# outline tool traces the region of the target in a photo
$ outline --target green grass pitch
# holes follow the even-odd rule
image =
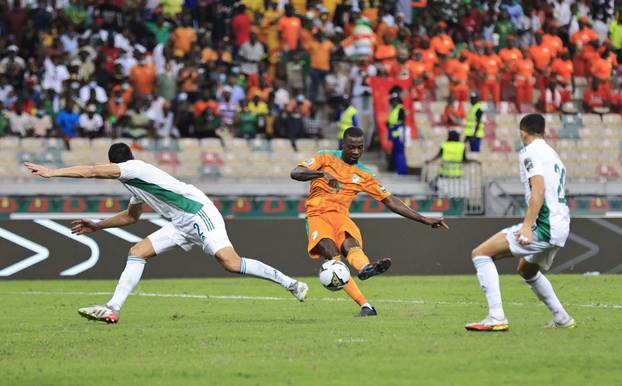
[[[549,314],[518,276],[502,276],[502,289],[511,331],[503,333],[483,333],[465,332],[463,322],[480,320],[486,312],[483,296],[474,276],[416,277],[379,277],[360,284],[363,291],[380,312],[377,318],[356,318],[357,308],[343,293],[332,293],[323,289],[316,278],[309,278],[311,289],[307,303],[298,303],[285,291],[264,281],[244,278],[176,280],[143,280],[136,291],[146,294],[170,294],[174,297],[131,296],[125,306],[118,325],[108,325],[79,318],[77,307],[106,302],[115,285],[115,281],[7,281],[0,283],[0,385],[150,385],[522,385],[621,385],[620,353],[622,349],[622,276],[596,276],[550,275],[560,298],[577,321],[578,328],[571,330],[548,330],[541,327],[549,320]]]

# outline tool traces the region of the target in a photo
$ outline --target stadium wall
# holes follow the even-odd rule
[[[103,231],[77,238],[69,232],[70,221],[40,218],[28,220],[0,220],[0,276],[4,279],[92,278],[105,279],[117,278],[124,266],[128,249],[133,243],[158,229],[165,221],[155,217],[119,230]],[[433,230],[403,219],[383,218],[362,218],[356,220],[361,229],[368,255],[372,257],[386,256],[393,258],[394,266],[388,273],[396,275],[426,275],[473,274],[470,258],[472,248],[492,234],[518,221],[510,218],[464,218],[448,219],[451,231]],[[305,226],[302,219],[232,219],[227,221],[229,235],[241,256],[260,258],[292,275],[316,275],[319,264],[307,258]],[[622,252],[621,248],[622,219],[602,218],[581,218],[573,220],[571,238],[558,255],[552,272],[581,273],[591,272],[614,273],[622,272]],[[152,260],[146,270],[145,278],[208,277],[231,276],[223,271],[212,257],[204,255],[197,247],[186,253],[180,250],[168,252]],[[500,272],[513,273],[517,262],[509,259],[500,263]]]

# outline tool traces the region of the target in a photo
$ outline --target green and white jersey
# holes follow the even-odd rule
[[[192,216],[201,210],[204,205],[211,202],[204,193],[192,185],[180,181],[158,168],[152,165],[139,160],[131,160],[118,164],[120,171],[120,180],[132,194],[130,203],[135,204],[143,202],[149,205],[155,212],[177,224],[184,224],[188,219],[188,215]]]
[[[521,182],[524,184],[526,200],[528,204],[531,194],[530,178],[536,175],[543,175],[545,187],[545,197],[543,205],[538,215],[534,232],[538,239],[563,248],[569,233],[570,218],[565,196],[566,169],[555,150],[548,145],[543,139],[536,139],[520,151],[519,156]]]

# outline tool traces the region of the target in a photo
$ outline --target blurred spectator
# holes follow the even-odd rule
[[[96,112],[96,106],[91,104],[87,106],[86,111],[79,116],[79,127],[81,136],[86,137],[90,139],[103,136],[104,132],[104,122],[102,116]]]
[[[454,98],[450,95],[448,99],[447,104],[442,115],[441,121],[444,125],[453,126],[459,126],[463,125],[465,117],[465,113],[464,108],[462,101]]]
[[[251,100],[248,104],[249,111],[257,117],[257,127],[256,132],[259,134],[266,134],[266,125],[267,127],[266,117],[268,116],[269,112],[267,103],[260,99],[260,93],[256,92],[253,96]]]
[[[176,98],[178,89],[177,84],[177,74],[174,72],[172,63],[170,61],[165,64],[164,72],[159,74],[156,79],[157,89],[157,94],[170,101]]]
[[[256,134],[257,120],[257,116],[249,109],[248,105],[244,99],[240,105],[240,112],[238,116],[237,129],[236,136],[243,138],[248,139],[254,138]]]
[[[232,101],[231,98],[231,94],[232,88],[227,85],[223,87],[222,94],[222,101],[219,102],[218,107],[218,111],[223,125],[228,129],[230,133],[234,134],[234,127],[237,121],[240,110],[239,104]]]
[[[17,101],[14,106],[12,111],[8,112],[8,118],[10,122],[10,130],[12,134],[22,137],[31,136],[33,131],[33,127],[32,116],[28,112],[24,110],[24,106],[23,101]]]
[[[221,121],[219,117],[215,114],[212,107],[207,107],[201,114],[197,119],[196,132],[196,136],[199,138],[219,138],[218,131],[221,127]]]
[[[323,138],[322,129],[322,125],[320,120],[318,116],[318,113],[316,108],[312,106],[310,110],[309,116],[303,118],[303,125],[304,129],[305,137],[310,138],[318,139]]]
[[[154,131],[156,137],[163,138],[173,137],[178,138],[180,135],[174,124],[174,115],[171,109],[171,102],[162,97],[159,97],[153,101],[146,113],[147,116],[150,120],[150,124]]]
[[[265,51],[263,45],[257,39],[257,35],[255,32],[251,32],[247,41],[243,43],[240,47],[239,55],[242,59],[241,72],[249,77],[249,83],[254,85],[259,83],[258,75],[259,69],[258,63],[262,60],[265,55]]]
[[[331,54],[335,49],[335,45],[330,40],[326,40],[324,34],[321,32],[316,35],[316,40],[312,41],[307,45],[307,49],[311,58],[310,81],[309,99],[314,103],[317,101],[317,94],[320,87],[324,88],[326,75],[330,70],[330,58]]]
[[[541,99],[542,106],[542,110],[546,113],[553,113],[558,112],[562,104],[562,98],[561,93],[556,80],[551,80],[544,94]]]
[[[142,98],[136,98],[130,106],[125,116],[128,120],[122,120],[125,125],[121,133],[121,136],[126,138],[139,139],[152,135],[153,129],[152,122],[147,113],[147,108],[146,104]]]
[[[66,138],[72,138],[78,136],[79,120],[79,115],[75,111],[75,105],[72,99],[67,99],[64,108],[62,108],[56,116],[55,123],[58,128],[60,132],[60,135]]]
[[[281,43],[287,50],[292,51],[297,49],[302,25],[300,19],[294,15],[294,8],[288,3],[285,7],[285,16],[281,17],[278,22],[278,28],[281,39]]]
[[[21,78],[26,67],[24,59],[17,55],[19,49],[14,45],[10,45],[7,49],[7,56],[0,60],[0,74],[5,76],[12,84],[17,85],[21,85]]]
[[[155,65],[148,62],[144,55],[140,50],[136,50],[137,54],[137,61],[139,61],[130,68],[129,79],[137,93],[141,95],[151,94],[152,93],[157,75]]]
[[[44,110],[39,109],[36,113],[32,118],[33,134],[36,137],[48,137],[52,135],[53,124],[50,115],[46,114]]]
[[[252,22],[250,16],[246,12],[246,8],[244,4],[240,4],[235,11],[236,15],[231,19],[231,26],[234,36],[234,43],[237,49],[240,49],[242,45],[250,40],[250,34]]]
[[[604,93],[602,88],[600,87],[598,79],[593,79],[591,83],[591,87],[584,92],[583,99],[583,107],[586,112],[593,113],[596,109],[608,107],[609,103],[607,96]]]
[[[81,104],[85,105],[94,100],[96,102],[102,104],[107,102],[108,98],[105,90],[101,87],[94,81],[92,81],[80,88],[79,93],[79,97]]]

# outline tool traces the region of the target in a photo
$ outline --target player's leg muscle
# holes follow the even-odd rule
[[[156,254],[153,246],[151,242],[147,237],[131,247],[128,253],[128,256],[132,256],[147,260],[155,256]]]
[[[505,234],[500,232],[491,237],[487,240],[482,243],[473,250],[471,254],[472,258],[479,256],[490,256],[494,260],[511,257],[510,247]]]
[[[337,247],[337,246],[333,240],[326,238],[322,238],[315,247],[320,255],[325,259],[331,259],[336,256],[341,255]]]
[[[524,258],[520,258],[519,263],[517,267],[517,272],[523,279],[528,280],[533,278],[537,275],[540,270],[540,268],[538,264],[531,263],[527,262]]]
[[[348,234],[345,239],[341,247],[342,255],[347,256],[350,249],[356,247],[360,247],[359,242],[354,238]]]
[[[229,246],[221,249],[214,254],[219,263],[228,271],[234,273],[239,273],[241,264],[240,263],[240,257],[237,253],[234,248]]]

